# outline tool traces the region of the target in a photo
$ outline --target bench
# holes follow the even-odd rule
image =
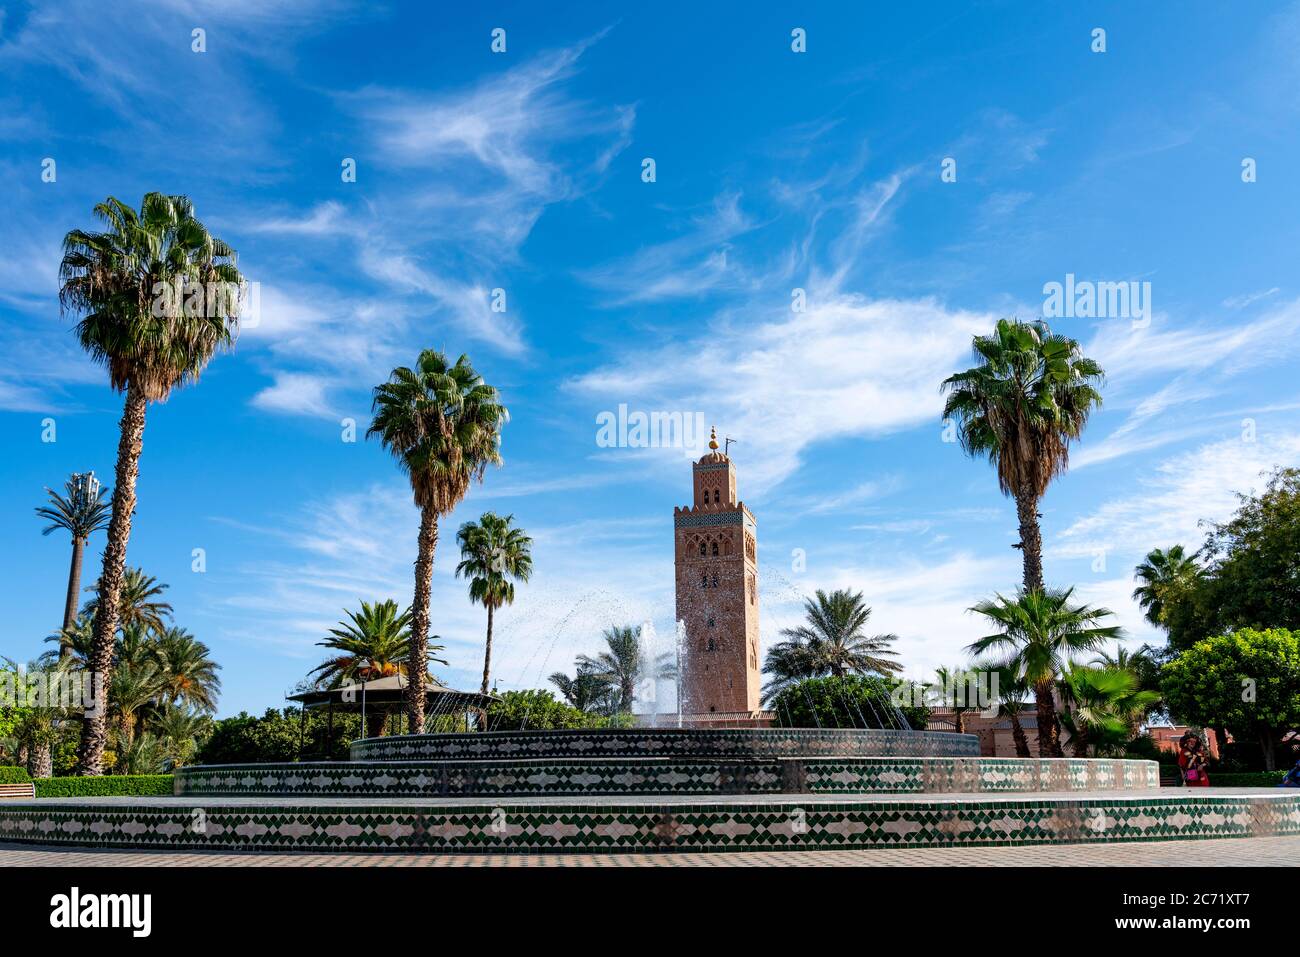
[[[8,798],[27,799],[35,799],[35,793],[34,783],[30,782],[15,784],[0,784],[0,799]]]

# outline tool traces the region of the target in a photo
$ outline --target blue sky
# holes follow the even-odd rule
[[[741,496],[759,518],[763,642],[797,619],[800,597],[818,587],[861,588],[913,674],[962,660],[961,647],[981,633],[968,605],[1019,580],[1013,505],[998,494],[991,470],[942,440],[940,380],[968,363],[970,338],[1005,315],[1041,315],[1046,282],[1150,282],[1152,318],[1057,318],[1106,369],[1105,405],[1042,506],[1048,580],[1115,609],[1135,642],[1152,638],[1129,599],[1132,566],[1150,547],[1199,542],[1198,520],[1223,518],[1266,468],[1300,463],[1295,367],[1300,300],[1296,282],[1300,5],[1226,9],[1216,4],[831,4],[783,13],[746,4],[484,4],[433,13],[428,5],[312,1],[105,3],[0,4],[0,175],[4,183],[0,229],[0,431],[8,451],[0,478],[0,583],[11,611],[0,653],[30,659],[61,617],[68,543],[41,535],[32,509],[74,469],[112,475],[121,402],[77,348],[56,303],[59,240],[109,194],[134,203],[148,190],[185,193],[262,289],[260,319],[201,379],[149,413],[129,561],[168,582],[177,620],[210,644],[225,670],[221,714],[272,706],[322,655],[314,643],[359,598],[409,600],[416,520],[404,481],[376,443],[342,441],[344,419],[366,426],[371,387],[426,346],[467,353],[511,408],[500,468],[446,522],[435,571],[432,623],[449,645],[444,680],[470,686],[481,665],[483,617],[453,575],[453,529],[487,509],[510,512],[536,538],[536,576],[498,621],[500,687],[539,687],[616,621],[672,628],[671,509],[690,497],[687,450],[599,447],[595,417],[614,409],[683,411],[734,437]],[[791,51],[792,29],[806,30],[807,52]],[[206,550],[206,572],[191,572],[192,549]],[[206,53],[192,52],[192,29],[206,30]],[[506,53],[489,49],[496,27],[506,29]],[[56,420],[57,442],[41,442],[44,419]],[[356,160],[357,182],[342,182],[343,159]],[[1257,182],[1242,182],[1243,159],[1256,161]],[[1106,30],[1106,52],[1092,52],[1094,27]],[[956,160],[956,182],[940,179],[944,158]],[[491,310],[491,290],[505,290],[506,311]],[[793,289],[805,290],[807,311],[791,310]],[[44,159],[55,159],[57,180],[42,182]]]

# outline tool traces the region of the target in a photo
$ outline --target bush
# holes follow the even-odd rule
[[[846,675],[844,676],[807,679],[785,689],[772,701],[771,710],[775,712],[777,726],[799,728],[897,728],[897,712],[891,696],[898,681],[869,675]],[[928,723],[929,711],[928,707],[907,705],[901,709],[912,729],[923,730]]]
[[[135,796],[171,796],[173,792],[173,775],[108,775],[96,777],[60,777],[35,780],[35,789],[37,798],[74,797]]]
[[[210,737],[202,744],[195,757],[196,764],[282,763],[298,760],[301,754],[302,760],[348,760],[350,741],[360,736],[360,717],[356,714],[334,713],[332,736],[327,713],[321,710],[308,710],[304,742],[300,709],[287,708],[280,710],[268,709],[260,719],[242,711],[238,716],[216,721]]]
[[[25,768],[13,766],[0,766],[0,784],[20,784],[29,782],[31,779]]]
[[[1280,784],[1286,772],[1280,771],[1270,772],[1266,771],[1239,773],[1215,773],[1212,769],[1209,773],[1209,779],[1211,787],[1275,787]]]
[[[543,690],[505,691],[499,700],[488,707],[488,731],[579,729],[601,726],[606,722],[598,716],[587,713],[555,698],[549,691]]]

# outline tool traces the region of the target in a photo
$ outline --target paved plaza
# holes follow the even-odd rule
[[[1289,866],[1300,864],[1300,836],[1186,841],[1142,842],[1108,844],[930,848],[882,848],[862,850],[631,854],[515,854],[507,855],[374,853],[305,854],[292,853],[161,852],[153,850],[100,850],[69,848],[40,848],[18,844],[0,844],[0,867],[115,866],[153,867],[168,866],[236,867],[246,866],[338,867],[533,867],[632,866],[678,867],[785,866],[932,867],[990,866],[1107,867],[1159,866],[1196,867]]]

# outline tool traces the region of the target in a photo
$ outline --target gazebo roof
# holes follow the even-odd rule
[[[408,682],[405,675],[398,674],[330,689],[312,690],[286,696],[286,700],[298,702],[309,709],[328,706],[341,711],[360,710],[364,696],[366,707],[400,703],[404,700]],[[449,688],[426,676],[425,683],[426,699],[441,699],[454,698],[459,705],[484,707],[499,699],[496,695],[461,691]]]

